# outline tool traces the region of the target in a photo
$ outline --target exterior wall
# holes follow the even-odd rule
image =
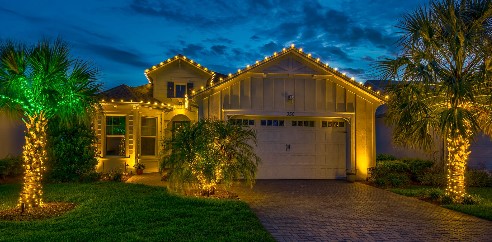
[[[100,152],[100,156],[97,170],[103,172],[108,172],[112,170],[117,170],[129,172],[134,172],[133,164],[140,162],[146,165],[145,172],[158,172],[159,153],[163,147],[162,143],[165,138],[171,137],[171,132],[172,122],[177,116],[179,120],[188,120],[194,123],[198,118],[198,113],[196,109],[175,108],[171,111],[164,110],[160,109],[153,105],[148,105],[137,103],[126,103],[120,104],[116,103],[104,103],[103,110],[97,117],[95,124],[96,132],[98,136],[98,142],[97,147]],[[126,117],[125,152],[125,156],[110,156],[105,154],[106,146],[106,116],[122,116]],[[141,117],[148,117],[157,118],[156,143],[156,156],[144,156],[140,155],[141,145]]]
[[[25,127],[21,120],[14,120],[4,113],[0,111],[0,137],[4,137],[3,138],[0,144],[0,159],[9,156],[17,156],[22,154],[22,148],[25,142],[24,137],[24,133]]]
[[[261,73],[253,73],[253,74],[245,76],[236,82],[214,91],[209,95],[198,101],[203,112],[203,116],[207,118],[221,118],[221,110],[233,111],[239,111],[251,114],[258,114],[287,115],[287,112],[293,112],[301,116],[326,116],[327,113],[332,114],[343,114],[354,113],[355,109],[355,92],[351,90],[347,90],[348,86],[344,85],[340,81],[326,75],[304,75],[300,74],[290,75],[264,75]],[[294,98],[292,100],[288,99],[290,95]]]
[[[436,143],[435,151],[427,152],[423,152],[422,150],[400,147],[393,144],[392,139],[392,128],[387,126],[384,122],[383,117],[377,117],[376,122],[377,150],[377,154],[390,154],[398,158],[411,158],[430,159],[439,162],[443,162],[445,149],[441,142]],[[467,166],[474,169],[486,169],[492,172],[492,142],[490,138],[484,135],[478,135],[470,147],[471,151]]]
[[[194,89],[199,90],[202,86],[205,87],[207,83],[205,82],[212,76],[207,73],[201,71],[195,67],[186,62],[182,60],[178,60],[165,66],[159,68],[149,73],[148,76],[152,79],[154,88],[153,93],[154,98],[158,99],[162,102],[173,102],[182,101],[182,98],[176,98],[168,99],[167,94],[167,82],[173,82],[176,84],[182,84],[193,83]]]
[[[375,118],[375,110],[379,105],[356,95],[355,116],[354,132],[355,138],[353,142],[355,153],[354,161],[358,179],[365,179],[367,176],[367,169],[371,167],[375,166],[376,153]]]

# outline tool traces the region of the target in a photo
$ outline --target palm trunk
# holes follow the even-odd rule
[[[42,174],[45,170],[44,166],[44,162],[46,158],[46,129],[47,121],[43,112],[29,116],[24,121],[27,128],[25,139],[26,142],[23,148],[23,154],[24,168],[25,170],[23,187],[20,195],[19,204],[22,210],[34,207],[42,206],[43,203],[42,198],[43,193],[42,188]]]
[[[447,157],[447,182],[446,195],[450,196],[455,203],[461,203],[466,193],[465,188],[465,172],[467,161],[470,153],[469,149],[470,145],[470,141],[460,136],[455,138],[448,138],[447,141],[448,156]]]

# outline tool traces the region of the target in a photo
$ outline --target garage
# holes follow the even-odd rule
[[[346,139],[347,133],[344,119],[303,117],[296,118],[274,117],[261,117],[257,118],[244,116],[234,118],[237,122],[256,130],[258,145],[256,149],[257,154],[262,158],[262,162],[259,167],[257,179],[333,179],[345,177],[346,169]]]
[[[239,71],[197,93],[193,97],[199,107],[199,117],[222,120],[237,119],[236,123],[256,130],[258,146],[255,152],[263,159],[258,168],[257,179],[337,179],[346,177],[347,171],[356,172],[357,179],[366,180],[368,168],[375,165],[375,141],[374,128],[375,110],[382,102],[381,96],[358,82],[315,58],[299,49],[291,47],[264,60]]]

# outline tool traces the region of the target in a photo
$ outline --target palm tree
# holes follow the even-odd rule
[[[27,128],[25,135],[25,144],[23,148],[23,159],[25,172],[23,186],[19,200],[19,205],[22,209],[27,208],[42,206],[43,202],[42,176],[46,157],[46,130],[48,121],[55,115],[66,124],[76,121],[82,121],[95,107],[96,101],[95,96],[99,90],[99,85],[95,83],[96,70],[87,63],[82,61],[70,58],[68,45],[58,39],[52,43],[47,40],[40,41],[34,46],[30,47],[10,41],[2,44],[0,48],[0,107],[12,113],[20,113]]]
[[[461,202],[465,195],[464,173],[470,150],[470,143],[476,135],[482,133],[492,136],[492,58],[492,5],[490,0],[445,0],[431,2],[429,7],[420,8],[411,14],[404,16],[399,26],[403,34],[400,41],[402,52],[397,58],[380,61],[379,66],[384,78],[399,80],[398,84],[389,87],[387,121],[395,127],[393,139],[400,144],[427,149],[431,148],[436,140],[435,134],[443,140],[447,148],[446,164],[448,173],[446,193],[456,202]]]

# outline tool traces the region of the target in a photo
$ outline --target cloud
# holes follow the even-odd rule
[[[38,24],[42,22],[46,22],[47,20],[47,19],[39,17],[22,14],[22,13],[8,9],[1,7],[0,8],[0,12],[2,12],[6,14],[13,15],[17,17],[21,18],[32,23],[36,23]]]
[[[356,68],[341,68],[341,71],[344,72],[351,73],[349,74],[356,75],[361,75],[365,74],[365,70],[364,69]]]
[[[245,15],[241,15],[236,9],[237,2],[223,0],[212,1],[205,1],[198,3],[202,6],[197,7],[197,2],[193,0],[171,1],[145,0],[133,0],[128,7],[130,12],[153,17],[158,17],[163,18],[168,21],[184,24],[191,26],[199,26],[203,28],[215,28],[219,26],[223,27],[237,24],[242,22],[247,19]]]
[[[222,55],[226,52],[224,51],[228,48],[224,45],[213,45],[212,47],[211,45],[211,50],[215,53],[221,55]]]
[[[302,42],[320,43],[324,42],[335,43],[349,47],[355,47],[366,44],[382,49],[391,49],[393,44],[398,40],[393,33],[388,33],[387,30],[379,26],[373,26],[373,23],[361,21],[359,16],[342,9],[336,9],[329,7],[321,6],[319,2],[315,1],[303,2],[294,3],[294,8],[286,8],[289,18],[279,18],[280,22],[275,19],[271,19],[275,25],[265,28],[257,27],[255,32],[250,38],[254,40],[271,39],[278,42],[283,43],[293,42],[297,43]]]
[[[142,58],[142,54],[116,48],[112,46],[104,45],[100,44],[88,43],[90,44],[85,44],[80,47],[99,56],[111,61],[145,69],[151,65],[149,62]]]
[[[325,57],[325,56],[330,58],[330,61],[336,61],[353,62],[353,59],[344,51],[340,48],[335,46],[329,46],[325,47],[322,47],[320,50],[322,56]]]
[[[265,44],[261,47],[260,48],[261,53],[268,55],[271,55],[273,52],[278,51],[283,48],[276,43],[277,42],[271,41],[269,43]]]
[[[208,38],[203,41],[206,42],[207,42],[215,44],[221,43],[228,44],[232,44],[233,42],[232,40],[227,38],[221,37],[217,37],[215,38]]]

